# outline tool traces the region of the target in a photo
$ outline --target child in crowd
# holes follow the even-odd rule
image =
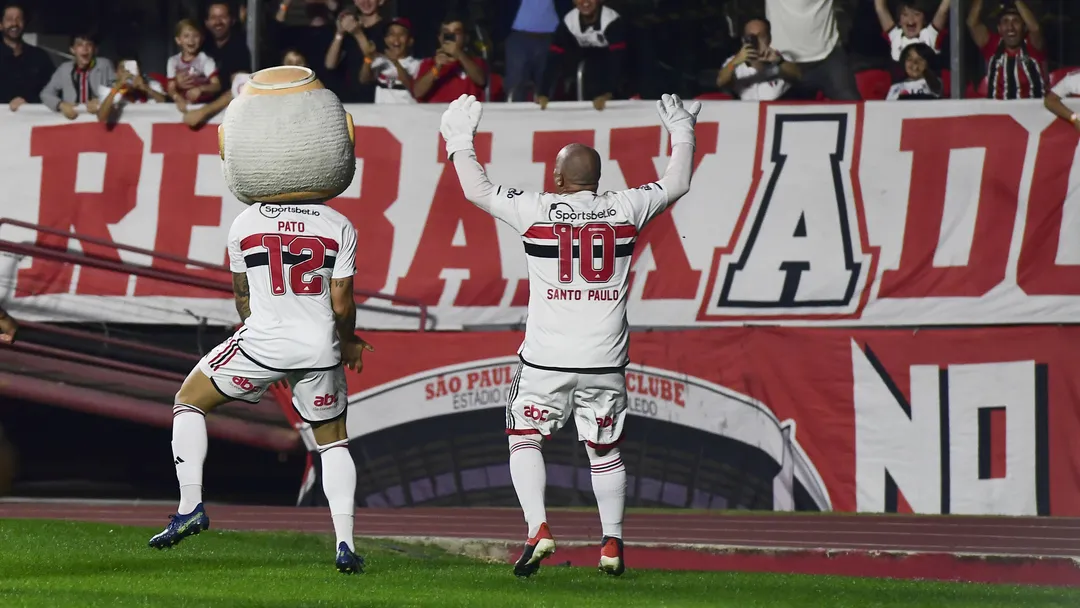
[[[905,79],[895,84],[890,88],[886,100],[923,99],[939,99],[942,89],[941,82],[930,66],[936,53],[925,43],[916,43],[906,46],[901,53],[901,61],[905,74]]]
[[[122,108],[129,103],[164,103],[168,98],[164,87],[158,81],[144,75],[141,70],[139,61],[134,58],[126,58],[117,63],[115,83],[110,87],[101,85],[98,92],[98,97],[101,101],[97,114],[99,122],[108,123],[114,122]]]
[[[360,73],[360,82],[365,84],[376,83],[374,103],[416,103],[412,93],[413,83],[419,72],[420,61],[411,55],[413,40],[410,20],[403,18],[396,18],[388,25],[384,39],[385,51],[381,54],[377,52],[374,43],[366,39],[362,44],[364,55],[364,63]]]
[[[203,103],[212,99],[221,91],[221,83],[218,76],[215,62],[205,53],[201,51],[203,36],[197,25],[192,20],[184,19],[177,24],[175,32],[175,40],[181,51],[176,55],[170,57],[167,64],[168,94],[181,112],[185,112],[189,103]]]
[[[931,23],[927,23],[926,5],[931,0],[901,0],[896,20],[889,11],[885,0],[875,0],[875,8],[883,33],[891,45],[891,57],[894,61],[901,62],[901,51],[911,44],[920,43],[925,44],[938,54],[941,49],[941,38],[948,20],[951,0],[941,0]]]

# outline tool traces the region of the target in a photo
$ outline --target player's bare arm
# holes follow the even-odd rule
[[[12,317],[0,306],[0,342],[9,343],[13,343],[18,329],[18,322]]]
[[[243,324],[251,314],[250,305],[250,290],[248,280],[246,273],[233,273],[232,282],[236,309]]]
[[[365,341],[357,336],[355,332],[356,318],[356,310],[352,277],[331,280],[331,301],[335,322],[335,327],[340,343],[342,362],[345,366],[357,372],[361,372],[363,367],[362,356],[364,351],[374,351],[373,347]]]

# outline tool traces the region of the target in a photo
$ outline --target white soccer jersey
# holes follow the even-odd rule
[[[354,276],[356,230],[345,216],[325,205],[288,205],[254,204],[239,215],[231,226],[228,241],[230,267],[233,273],[246,272],[249,284],[251,313],[240,335],[240,350],[256,363],[273,370],[328,369],[340,363],[340,353],[330,296],[330,280]]]
[[[1059,81],[1051,90],[1055,94],[1062,98],[1080,96],[1080,70],[1068,74]]]
[[[940,34],[933,25],[927,25],[913,38],[909,38],[905,36],[902,28],[895,26],[886,33],[886,37],[889,41],[891,49],[891,56],[894,61],[899,61],[902,52],[909,44],[923,43],[930,47],[936,53],[940,53]]]
[[[372,63],[371,68],[376,78],[375,103],[385,103],[408,104],[417,103],[411,92],[399,78],[398,70],[391,61],[383,56],[379,56]],[[408,72],[411,78],[416,79],[419,72],[420,60],[410,56],[399,60],[400,65]]]
[[[629,334],[626,313],[626,301],[633,250],[640,230],[673,201],[669,199],[670,177],[629,190],[599,194],[585,191],[566,195],[529,192],[490,184],[471,151],[455,153],[454,162],[467,198],[516,230],[522,237],[528,266],[530,289],[525,339],[518,352],[522,359],[535,367],[569,370],[591,370],[624,366],[628,361]],[[678,145],[673,152],[667,173],[682,172],[688,185],[694,146]]]

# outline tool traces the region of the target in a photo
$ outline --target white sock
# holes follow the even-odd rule
[[[355,551],[354,540],[354,525],[356,478],[356,468],[346,442],[339,442],[319,448],[322,467],[322,486],[329,505],[336,538],[335,546],[344,541],[350,549]]]
[[[178,507],[178,514],[190,514],[202,501],[203,468],[208,448],[208,440],[204,413],[197,408],[184,404],[175,404],[173,410],[172,448],[177,477],[180,489],[180,501]]]
[[[512,479],[528,528],[528,534],[530,538],[536,535],[541,525],[546,522],[545,494],[546,484],[546,470],[539,436],[529,436],[509,435],[510,454],[509,461]]]
[[[591,465],[591,479],[602,525],[602,534],[622,539],[622,527],[624,514],[626,490],[626,471],[618,448],[612,448],[601,457],[594,448],[586,446]]]

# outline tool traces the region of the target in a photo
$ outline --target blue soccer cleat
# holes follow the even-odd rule
[[[148,544],[151,548],[164,549],[177,545],[186,537],[195,535],[210,528],[210,521],[205,511],[202,503],[199,503],[191,513],[185,515],[177,514],[170,516],[170,523],[163,531],[151,538]]]
[[[338,571],[344,574],[363,573],[364,564],[364,559],[349,548],[346,542],[341,542],[338,546],[338,550],[335,564]]]

